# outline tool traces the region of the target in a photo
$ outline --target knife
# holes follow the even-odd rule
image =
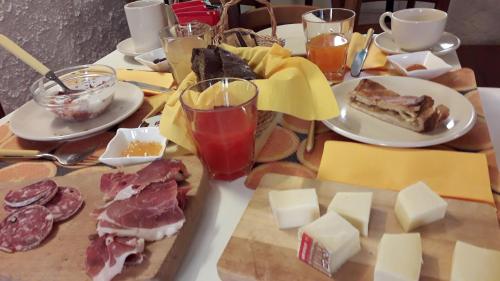
[[[370,28],[367,33],[367,39],[365,43],[364,48],[359,52],[356,55],[351,66],[351,76],[353,77],[357,77],[359,76],[364,63],[368,54],[368,50],[372,41],[373,34],[374,32],[373,28]]]
[[[135,85],[145,90],[149,90],[157,92],[168,93],[174,90],[164,87],[154,85],[146,83],[135,81],[125,80],[121,80],[124,82],[130,83]]]

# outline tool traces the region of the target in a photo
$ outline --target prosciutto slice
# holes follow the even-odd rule
[[[120,200],[115,200],[108,204],[104,210],[98,215],[98,222],[97,231],[100,237],[106,234],[114,234],[120,236],[134,236],[151,241],[160,240],[166,236],[170,236],[176,233],[182,226],[185,220],[182,209],[178,206],[177,193],[178,186],[175,180],[171,180],[167,182],[159,182],[150,184],[140,192],[126,199]]]
[[[112,235],[105,235],[92,241],[86,252],[86,271],[93,281],[108,281],[110,280],[121,272],[127,259],[131,259],[134,264],[143,260],[142,252],[144,251],[144,240],[134,237],[116,237]]]
[[[128,174],[121,172],[104,174],[101,178],[101,184],[100,189],[105,195],[104,197],[105,201],[114,200],[121,200],[126,199],[138,193],[148,185],[152,183],[163,182],[171,180],[182,181],[186,179],[189,175],[186,167],[180,160],[172,159],[160,159],[153,162],[137,172]]]

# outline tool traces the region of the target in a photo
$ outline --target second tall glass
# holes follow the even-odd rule
[[[353,32],[355,12],[347,9],[333,8],[326,8],[311,11],[302,15],[303,24],[305,35],[307,39],[306,47],[307,51],[307,58],[319,67],[329,81],[335,82],[339,82],[343,80],[344,71],[349,43]]]
[[[183,25],[178,24],[166,27],[160,32],[160,39],[170,65],[171,66],[173,75],[178,86],[191,71],[191,62],[192,50],[195,48],[205,48],[211,43],[212,37],[212,31],[210,26],[206,24],[198,22],[190,22],[190,23]]]

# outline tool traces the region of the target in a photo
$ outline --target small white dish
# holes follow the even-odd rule
[[[170,66],[168,61],[166,58],[166,56],[163,48],[158,48],[143,54],[133,57],[136,59],[135,60],[157,72],[167,72],[170,70]],[[166,59],[158,63],[153,62],[158,59]]]
[[[292,50],[292,55],[297,56],[306,56],[306,39],[303,28],[302,23],[294,24],[277,25],[277,34],[278,38],[285,40],[285,48]],[[271,36],[272,32],[271,28],[267,28],[257,32],[257,34],[262,35],[266,35]]]
[[[453,67],[440,58],[433,54],[429,51],[424,51],[420,52],[410,53],[404,54],[392,55],[387,57],[388,61],[400,72],[406,76],[424,79],[431,79],[439,76],[451,70]],[[427,69],[422,69],[410,71],[406,69],[411,66],[414,65],[422,65]]]
[[[116,49],[121,53],[126,56],[133,57],[137,56],[143,53],[139,52],[138,53],[135,49],[134,43],[132,39],[133,38],[128,38],[122,41],[117,44]]]
[[[158,127],[144,127],[146,128],[123,129],[118,129],[115,136],[108,144],[105,151],[98,160],[107,165],[118,167],[154,161],[154,160],[162,157],[167,144],[167,139],[161,135]],[[131,141],[157,142],[161,144],[162,146],[158,155],[152,156],[139,156],[127,157],[121,156],[121,152],[125,150]]]
[[[448,32],[444,32],[438,43],[428,49],[434,54],[440,56],[447,54],[455,50],[460,46],[461,42],[459,38],[455,35]],[[375,37],[374,41],[375,45],[379,48],[384,52],[388,54],[398,54],[407,53],[407,52],[399,48],[391,36],[387,32],[383,32]]]

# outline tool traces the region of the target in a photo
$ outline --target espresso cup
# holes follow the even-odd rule
[[[161,47],[160,39],[158,37],[158,33],[164,26],[168,25],[164,3],[160,0],[141,0],[129,3],[124,6],[127,22],[136,52],[146,52]]]
[[[427,49],[431,47],[437,43],[441,37],[445,27],[447,18],[447,13],[440,10],[428,8],[414,8],[410,9],[405,9],[394,12],[395,13],[386,12],[381,15],[379,19],[379,23],[381,27],[385,32],[389,33],[395,42],[401,49],[409,51],[415,51]],[[392,29],[388,28],[385,22],[385,17],[390,17]]]

